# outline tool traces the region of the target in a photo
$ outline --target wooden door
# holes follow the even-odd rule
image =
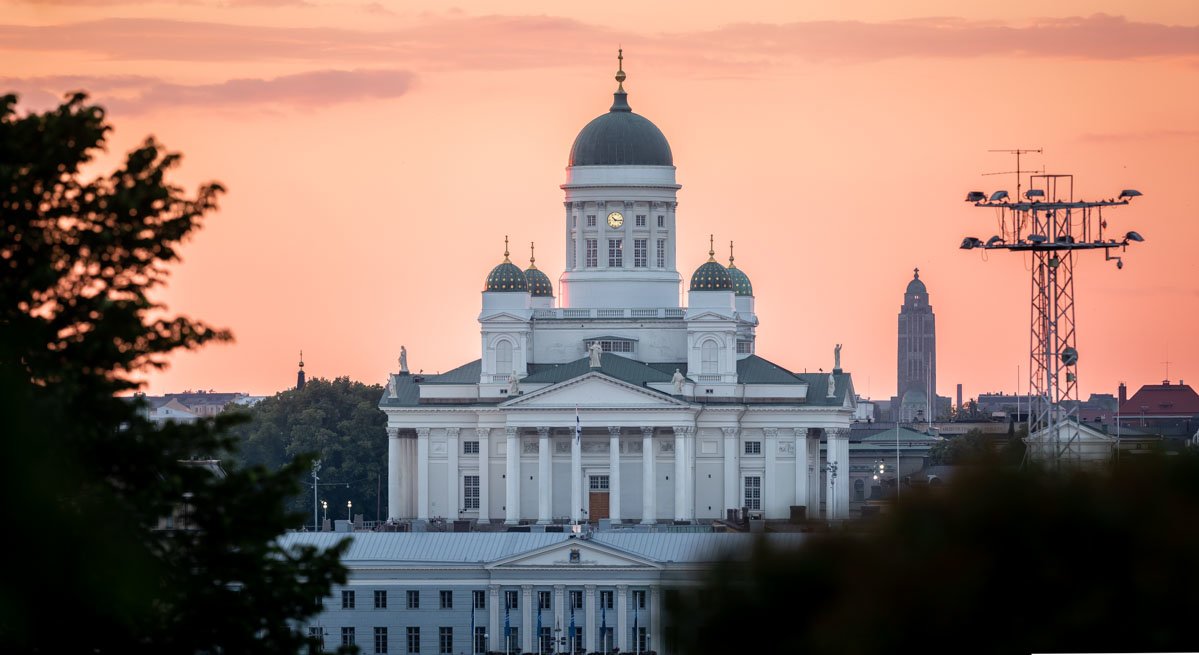
[[[595,522],[601,519],[605,519],[609,518],[609,493],[606,491],[591,491],[589,494],[589,510],[588,517],[590,522]]]

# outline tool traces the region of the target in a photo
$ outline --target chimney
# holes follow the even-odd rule
[[[962,410],[963,392],[963,387],[961,383],[956,384],[956,406],[959,412]]]
[[[1118,388],[1118,399],[1121,406],[1126,402],[1127,398],[1127,387],[1125,383],[1121,382]]]

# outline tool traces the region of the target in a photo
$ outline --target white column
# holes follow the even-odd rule
[[[500,606],[498,585],[489,585],[488,592],[489,623],[488,626],[489,642],[488,649],[491,651],[504,651],[504,646],[502,641],[503,637],[502,623],[500,621],[499,610]]]
[[[848,428],[838,428],[831,431],[832,441],[835,441],[839,472],[836,481],[837,516],[841,519],[850,519],[849,509],[850,501],[850,486],[849,433]]]
[[[447,443],[447,501],[446,514],[448,518],[461,518],[462,504],[460,499],[461,481],[459,467],[459,440],[460,428],[451,427],[446,429]]]
[[[553,585],[553,624],[549,627],[554,628],[561,627],[563,632],[559,633],[551,632],[556,638],[560,636],[568,636],[569,623],[566,619],[565,610],[565,585],[559,584]],[[554,652],[561,652],[561,645],[556,642]]]
[[[505,523],[510,525],[517,524],[519,520],[520,499],[519,494],[519,475],[520,441],[518,435],[518,427],[506,427],[506,487],[505,504],[506,510]]]
[[[661,597],[660,588],[656,581],[650,589],[649,609],[650,613],[648,636],[649,643],[647,645],[649,650],[655,650],[658,652],[663,652],[662,625],[661,618]]]
[[[696,462],[695,457],[695,441],[697,434],[697,428],[689,428],[685,436],[685,491],[686,497],[684,505],[687,520],[694,521],[696,514],[695,510],[694,479]]]
[[[654,427],[642,427],[642,434],[643,474],[642,493],[643,503],[641,524],[656,524],[656,504],[657,500],[655,470],[655,454],[653,450],[653,438]]]
[[[626,653],[630,651],[629,644],[629,628],[627,621],[628,596],[629,594],[628,585],[617,585],[616,594],[616,603],[617,619],[615,644],[621,651]]]
[[[764,428],[764,439],[763,444],[765,460],[761,490],[761,503],[764,518],[779,518],[780,514],[776,507],[779,494],[776,492],[775,485],[777,479],[776,466],[778,443],[778,428]]]
[[[417,443],[417,518],[424,520],[429,519],[429,442],[430,428],[417,428]]]
[[[521,612],[522,616],[521,639],[521,647],[525,653],[533,653],[533,632],[534,628],[533,619],[533,589],[532,585],[521,585],[522,597],[522,603]]]
[[[537,430],[539,439],[538,444],[538,524],[551,524],[551,492],[552,486],[550,429],[546,427],[538,427]]]
[[[621,506],[620,501],[621,497],[620,458],[620,441],[621,427],[609,427],[610,441],[609,501],[609,516],[611,523],[616,524],[621,523]]]
[[[489,468],[490,453],[489,446],[489,428],[477,427],[476,434],[479,442],[478,455],[479,477],[479,500],[478,523],[489,523]]]
[[[584,586],[585,591],[584,596],[584,652],[592,652],[598,650],[596,643],[597,623],[598,620],[596,610],[596,585],[590,584]]]
[[[581,447],[581,437],[577,435],[571,437],[571,478],[570,482],[571,494],[571,500],[570,515],[572,523],[577,523],[581,521],[582,497]]]
[[[794,505],[805,506],[809,516],[811,516],[811,504],[808,498],[808,465],[807,428],[794,428],[794,444],[795,460],[794,465],[795,487]]]
[[[734,427],[722,428],[723,438],[723,510],[736,508],[740,506],[737,493],[738,476],[738,467],[737,462],[738,456],[737,443],[738,429]],[[722,511],[722,518],[726,512]]]
[[[407,438],[401,440],[402,458],[404,462],[404,476],[406,480],[402,481],[405,491],[405,515],[414,518],[418,515],[419,456],[418,445],[418,439]]]
[[[686,520],[686,511],[685,506],[687,498],[686,489],[686,458],[685,435],[689,428],[685,426],[674,426],[675,474],[675,500],[674,517],[676,521]]]
[[[809,481],[808,494],[809,501],[808,516],[812,518],[820,518],[821,495],[822,491],[821,485],[822,481],[820,453],[820,433],[813,429],[809,429],[807,437],[808,453],[808,477]]]
[[[401,508],[402,497],[401,490],[401,469],[402,465],[401,454],[401,446],[399,436],[399,429],[394,427],[387,427],[388,441],[388,519],[393,520],[403,518]]]

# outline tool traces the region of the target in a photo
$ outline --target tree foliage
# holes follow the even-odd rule
[[[977,429],[970,430],[964,435],[946,438],[930,448],[929,463],[933,465],[1019,465],[1023,458],[1025,447],[1023,439],[1027,431],[1022,427],[1018,430],[1010,425],[1008,435],[1002,439],[998,439]]]
[[[245,463],[260,465],[272,470],[284,468],[304,453],[313,453],[321,460],[319,497],[329,503],[330,519],[346,517],[347,501],[352,501],[355,512],[363,514],[369,519],[386,518],[385,496],[380,499],[386,476],[387,437],[385,429],[386,417],[377,407],[384,389],[379,385],[368,385],[342,376],[332,380],[312,379],[300,390],[291,389],[265,399],[248,410],[248,422],[235,427],[233,432],[241,441],[240,456]],[[307,492],[293,498],[290,507],[298,511],[307,511],[306,518],[310,526],[313,496],[310,487]]]
[[[903,502],[866,533],[844,533],[810,538],[800,549],[788,551],[760,544],[747,562],[727,562],[714,569],[700,587],[668,597],[672,638],[685,655],[743,652],[787,653],[960,652],[982,653],[1186,651],[1194,648],[1191,613],[1199,599],[1199,525],[1199,457],[1192,454],[1171,458],[1148,458],[1113,472],[1052,473],[1011,467],[976,467],[940,489],[905,492]]]
[[[117,396],[139,388],[136,375],[148,367],[163,367],[169,353],[231,338],[228,333],[185,317],[171,316],[149,295],[166,280],[167,265],[178,259],[178,247],[216,206],[220,185],[204,184],[193,197],[168,182],[167,175],[181,160],[150,138],[126,156],[124,164],[109,174],[85,175],[110,130],[103,110],[76,93],[55,110],[18,116],[16,95],[0,96],[0,415],[5,416],[5,457],[0,462],[0,520],[6,527],[9,568],[0,580],[0,638],[7,652],[181,653],[196,652],[294,653],[306,641],[297,623],[317,612],[331,585],[345,580],[338,549],[283,551],[275,538],[296,521],[281,506],[307,464],[301,460],[275,474],[258,467],[230,468],[223,477],[183,460],[227,457],[236,442],[226,431],[233,418],[158,427],[147,420],[141,404]],[[159,521],[184,507],[193,530],[159,530]]]

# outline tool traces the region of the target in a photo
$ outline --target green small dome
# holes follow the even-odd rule
[[[718,291],[733,290],[733,281],[727,269],[713,259],[711,259],[696,269],[691,278],[690,291]]]
[[[736,296],[754,296],[751,282],[747,275],[740,269],[735,266],[736,265],[731,263],[727,270],[731,280]]]
[[[546,274],[535,267],[535,265],[531,265],[524,273],[528,285],[528,289],[532,296],[537,297],[553,297],[553,287],[552,283]]]
[[[487,278],[484,291],[491,292],[529,292],[529,283],[520,268],[506,260],[492,269]]]

